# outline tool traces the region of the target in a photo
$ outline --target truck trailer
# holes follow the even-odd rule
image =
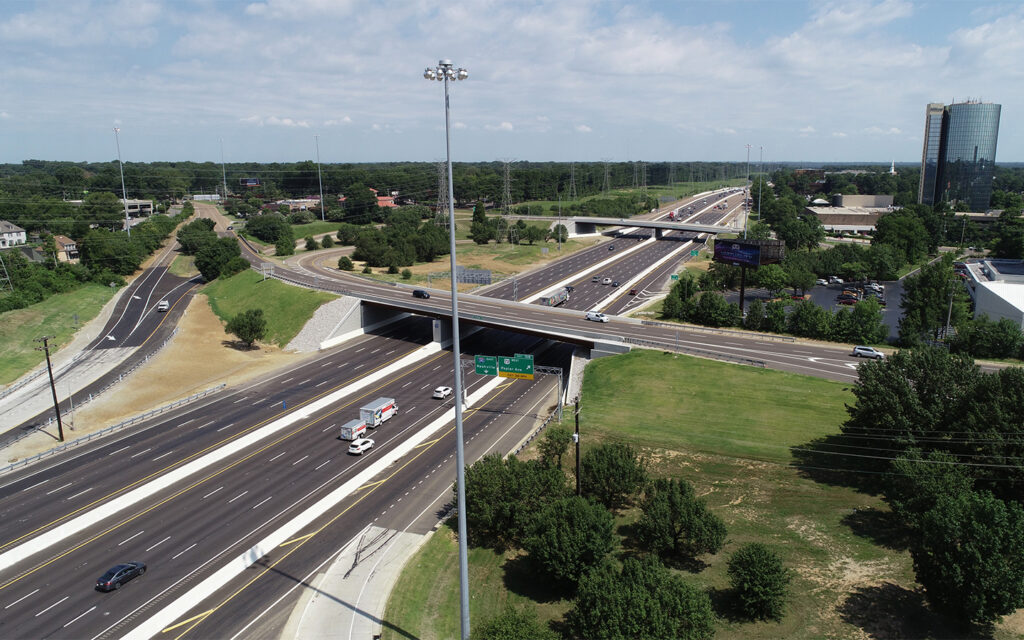
[[[360,408],[360,417],[365,423],[367,427],[375,428],[392,417],[397,414],[398,410],[397,404],[394,398],[381,397],[366,405]]]
[[[362,419],[353,419],[340,427],[340,439],[351,441],[361,437],[366,433],[366,422]]]
[[[557,306],[569,300],[570,295],[569,288],[563,287],[549,296],[544,296],[539,299],[539,304],[552,307]]]

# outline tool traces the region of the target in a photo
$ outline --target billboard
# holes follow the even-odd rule
[[[755,244],[750,244],[742,242],[729,240],[716,240],[714,246],[714,261],[739,266],[757,267],[760,266],[760,246]]]
[[[251,187],[256,187],[260,186],[260,178],[240,178],[240,186]]]

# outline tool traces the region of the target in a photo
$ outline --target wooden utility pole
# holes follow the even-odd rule
[[[48,341],[56,336],[44,336],[33,340],[36,342],[42,342],[43,346],[34,348],[37,350],[43,351],[45,354],[55,411],[58,428],[58,440],[63,443],[64,439],[59,403],[57,397],[48,346]]]
[[[579,415],[580,411],[579,406],[579,398],[577,397],[575,404],[575,431],[573,435],[573,439],[575,444],[576,474],[576,495],[581,496],[581,473],[580,450],[579,421]]]

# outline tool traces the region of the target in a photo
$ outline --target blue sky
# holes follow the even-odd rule
[[[452,87],[453,157],[457,160],[742,160],[748,143],[768,161],[920,161],[925,104],[975,98],[1003,104],[997,162],[1024,162],[1021,106],[1024,90],[1024,4],[889,0],[857,2],[654,1],[354,0],[4,0],[0,10],[0,163],[30,159],[107,161],[116,157],[112,127],[118,126],[124,161],[205,160],[227,162],[315,160],[314,135],[318,135],[322,162],[432,161],[444,158],[443,86],[423,80],[423,69],[443,56],[468,69],[471,78]]]

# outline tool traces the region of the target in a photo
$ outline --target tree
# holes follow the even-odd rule
[[[757,542],[745,544],[733,553],[728,562],[728,575],[741,612],[745,615],[755,619],[782,619],[788,587],[793,574],[783,566],[781,558],[766,545]]]
[[[507,603],[505,610],[500,614],[473,627],[470,640],[560,640],[559,634],[543,625],[538,621],[536,611],[524,609],[518,609]]]
[[[547,234],[550,239],[563,244],[568,241],[569,234],[565,225],[561,224],[556,224],[554,228]]]
[[[182,252],[187,255],[195,255],[201,246],[216,241],[218,237],[214,231],[214,221],[206,218],[200,218],[182,227],[177,234],[177,239],[181,247]]]
[[[583,495],[592,497],[611,509],[622,507],[628,502],[630,497],[639,491],[648,480],[644,461],[640,459],[638,452],[630,444],[620,443],[604,443],[587,451],[581,458],[581,488]]]
[[[742,318],[738,304],[728,302],[722,294],[716,291],[705,291],[699,298],[693,313],[693,320],[702,325],[715,327],[732,326],[738,326]]]
[[[354,269],[354,265],[351,259],[347,256],[341,256],[338,261],[338,269],[346,271],[351,271]]]
[[[352,223],[359,225],[368,224],[374,221],[378,215],[378,208],[376,196],[364,183],[354,183],[346,190],[345,198],[342,204],[345,214],[345,219]]]
[[[280,256],[286,256],[293,255],[295,251],[294,240],[293,236],[287,236],[279,239],[275,244],[275,255]]]
[[[401,276],[403,280],[410,280],[412,277],[412,272],[410,269],[406,268],[401,271]]]
[[[756,272],[757,281],[760,286],[768,291],[770,297],[777,297],[787,284],[788,276],[781,266],[774,264],[761,266]]]
[[[306,251],[314,251],[319,249],[320,245],[318,241],[312,236],[307,236],[305,239],[305,247]]]
[[[548,234],[545,230],[534,225],[527,225],[520,236],[528,243],[532,245],[536,242],[543,241]]]
[[[476,244],[485,245],[492,239],[492,227],[486,222],[472,221],[470,228],[470,237]]]
[[[333,247],[335,243],[333,238],[329,235],[324,235],[321,241],[321,246],[326,249]]]
[[[652,552],[661,555],[694,556],[706,553],[717,553],[725,541],[726,529],[721,519],[707,509],[705,501],[697,498],[692,487],[686,480],[660,478],[650,484],[641,505],[642,516],[636,525],[638,540]]]
[[[934,508],[923,515],[921,521],[920,540],[910,548],[917,579],[925,588],[928,599],[938,610],[946,612],[962,621],[988,624],[1024,606],[1024,509],[1017,503],[1005,503],[987,492],[964,492],[939,497]]]
[[[907,347],[916,344],[923,339],[937,340],[949,316],[952,326],[959,326],[969,315],[969,298],[960,281],[954,274],[952,266],[952,255],[946,254],[940,259],[921,268],[916,275],[905,278],[903,282],[903,292],[900,303],[904,314],[899,323],[900,342]]]
[[[592,640],[618,640],[624,638],[670,638],[684,640],[708,640],[713,637],[715,619],[710,599],[706,593],[684,581],[679,575],[671,573],[653,557],[636,558],[628,557],[623,561],[622,570],[617,572],[609,561],[592,570],[580,580],[574,606],[566,615],[566,623],[577,637]]]
[[[765,323],[765,306],[760,299],[755,299],[748,305],[743,324],[746,329],[753,331],[760,331]]]
[[[602,505],[577,496],[566,496],[542,507],[533,520],[530,532],[523,541],[523,546],[532,562],[549,577],[569,589],[575,589],[580,577],[590,568],[600,563],[613,548],[613,536],[614,518]]]
[[[261,308],[255,308],[240,313],[234,316],[227,324],[224,331],[234,335],[245,344],[246,348],[251,348],[255,342],[263,339],[267,331],[267,325]]]
[[[237,241],[233,238],[220,238],[201,246],[195,256],[195,265],[207,282],[211,282],[221,275],[223,268],[234,258],[240,258],[240,249]]]
[[[915,263],[924,258],[928,251],[930,239],[928,231],[919,217],[909,210],[903,209],[884,214],[876,223],[876,230],[872,240],[872,244],[884,244],[892,246],[899,250],[905,262]]]
[[[562,459],[572,441],[572,434],[568,429],[556,426],[548,428],[538,445],[541,455],[541,459],[546,463],[550,465],[554,461],[556,467],[561,470]]]

